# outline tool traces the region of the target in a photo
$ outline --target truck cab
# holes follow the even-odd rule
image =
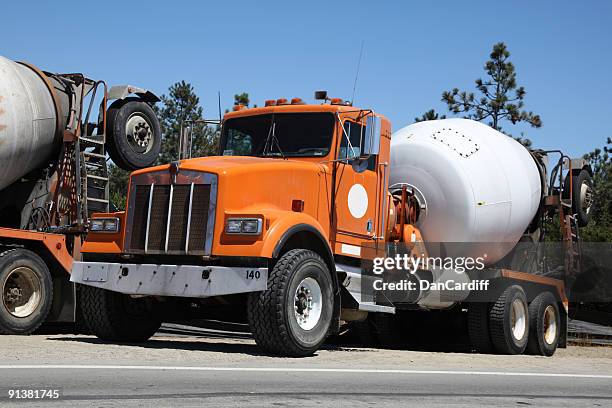
[[[385,241],[391,124],[387,119],[369,109],[361,109],[339,99],[325,99],[322,104],[304,104],[299,98],[267,101],[264,107],[252,108],[237,106],[222,119],[219,156],[195,158],[133,172],[130,176],[126,212],[94,214],[91,231],[82,247],[84,262],[75,262],[71,280],[84,285],[84,311],[109,307],[108,297],[122,297],[133,303],[157,304],[160,298],[206,299],[246,293],[247,314],[257,342],[269,351],[290,355],[311,354],[337,325],[341,307],[341,285],[337,268],[338,260],[358,268],[365,246]],[[147,339],[158,327],[162,317],[149,313],[145,323],[108,322],[114,312],[106,309],[107,322],[90,321],[89,325],[98,336],[112,340]],[[287,311],[279,321],[273,307]],[[136,334],[134,327],[143,327]]]

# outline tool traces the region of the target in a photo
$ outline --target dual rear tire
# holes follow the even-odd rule
[[[473,350],[481,353],[522,354],[526,352],[530,354],[549,356],[553,355],[559,343],[561,323],[559,309],[556,299],[550,292],[542,292],[528,305],[524,289],[516,284],[505,289],[494,303],[472,303],[468,310],[468,331]]]
[[[544,292],[535,298],[529,306],[530,332],[526,351],[530,354],[546,356],[552,356],[556,350],[559,342],[561,322],[558,305],[553,295],[549,292]]]

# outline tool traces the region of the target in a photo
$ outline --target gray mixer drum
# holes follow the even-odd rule
[[[59,143],[57,128],[58,124],[54,102],[51,93],[44,80],[31,68],[0,56],[0,190],[6,187],[33,170],[45,164]]]

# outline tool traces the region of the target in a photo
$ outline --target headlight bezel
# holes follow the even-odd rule
[[[226,234],[233,235],[238,235],[257,236],[261,234],[263,229],[263,222],[262,218],[252,217],[232,217],[226,219],[225,226],[224,230]],[[240,229],[235,229],[238,225]],[[232,225],[232,228],[229,226]]]
[[[89,227],[89,232],[96,233],[100,233],[115,234],[119,232],[121,227],[121,223],[119,217],[97,217],[91,219]]]

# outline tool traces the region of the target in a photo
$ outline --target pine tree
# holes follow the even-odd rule
[[[243,92],[243,93],[234,95],[234,104],[237,105],[243,105],[247,107],[248,107],[250,102],[248,93]]]
[[[612,242],[612,138],[607,138],[606,143],[602,149],[596,149],[583,157],[590,161],[593,172],[593,204],[591,218],[590,222],[581,232],[583,240],[594,242],[599,241]]]
[[[126,200],[129,177],[129,172],[120,168],[113,163],[109,164],[109,193],[111,205],[111,212],[115,209],[120,210],[124,210],[126,206]]]
[[[444,115],[439,115],[434,109],[430,109],[430,110],[424,113],[421,117],[418,117],[414,118],[415,122],[427,121],[432,120],[444,119],[447,117]]]
[[[494,45],[490,57],[484,67],[487,76],[484,80],[480,78],[475,81],[477,91],[481,94],[477,97],[473,92],[460,91],[456,88],[442,93],[442,101],[447,103],[449,111],[455,114],[463,113],[466,118],[481,121],[486,121],[492,128],[502,131],[502,122],[507,121],[513,124],[524,122],[535,128],[542,127],[542,122],[540,116],[530,111],[523,110],[526,92],[524,87],[517,85],[515,65],[509,61],[510,53],[504,43],[500,42]]]

